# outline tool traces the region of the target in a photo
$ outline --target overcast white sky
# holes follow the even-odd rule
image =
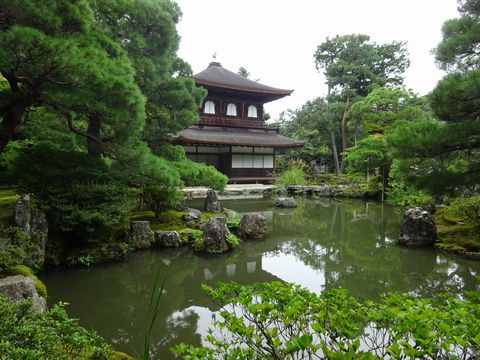
[[[326,94],[325,79],[315,69],[313,55],[318,45],[328,37],[342,34],[363,33],[371,36],[371,40],[377,42],[406,41],[412,64],[406,75],[406,86],[422,95],[431,91],[444,73],[436,67],[431,51],[441,39],[441,27],[444,21],[458,16],[456,0],[266,0],[176,0],[184,14],[177,29],[181,37],[179,55],[192,66],[194,73],[198,73],[207,67],[214,53],[225,68],[236,72],[241,65],[251,73],[251,78],[267,85],[295,90],[291,96],[266,104],[265,108],[275,119],[282,110],[298,108],[308,100]]]

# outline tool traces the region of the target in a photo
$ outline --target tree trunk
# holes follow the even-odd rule
[[[10,107],[4,114],[2,123],[0,125],[0,153],[2,153],[9,142],[14,136],[15,131],[16,127],[20,124],[24,114],[28,106],[23,102],[17,102]]]
[[[89,155],[96,158],[100,158],[102,153],[101,134],[101,123],[96,115],[89,116],[89,121],[87,129],[87,135],[90,137],[87,137],[87,150]]]
[[[339,161],[336,143],[335,135],[333,131],[331,131],[330,134],[331,138],[331,142],[333,157],[334,167],[334,171],[335,175],[338,175],[340,170],[339,165]]]
[[[341,125],[342,145],[342,149],[340,169],[340,174],[343,174],[346,166],[346,160],[347,138],[347,129],[348,131],[347,116],[348,110],[349,108],[350,98],[348,95],[347,97],[342,117]]]

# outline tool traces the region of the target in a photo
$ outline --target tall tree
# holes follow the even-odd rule
[[[405,125],[397,129],[391,139],[402,162],[399,167],[407,179],[436,193],[442,193],[449,190],[453,191],[480,183],[480,100],[480,63],[478,53],[480,42],[480,15],[479,2],[474,0],[462,0],[460,4],[461,18],[446,21],[442,29],[443,39],[437,48],[435,54],[440,67],[452,72],[440,81],[430,96],[431,107],[440,121],[423,121]]]
[[[137,205],[138,194],[148,192],[157,204],[169,199],[174,192],[174,187],[182,185],[182,175],[225,184],[226,180],[211,168],[192,165],[187,173],[184,153],[168,144],[169,134],[195,121],[204,91],[196,88],[192,79],[190,67],[176,56],[179,39],[175,29],[180,13],[178,7],[169,0],[0,0],[0,154],[14,172],[22,191],[34,194],[39,202],[62,216],[58,221],[65,229],[75,218],[79,225],[112,224],[126,211]],[[16,156],[4,151],[9,141],[26,137],[26,142],[17,141],[9,147]],[[37,184],[56,184],[42,190]],[[115,209],[112,219],[107,213],[108,208]],[[96,198],[112,204],[95,204]],[[138,188],[134,197],[127,188]],[[58,161],[52,161],[53,154],[57,154]],[[76,168],[61,169],[69,164]]]
[[[388,44],[378,45],[370,41],[370,36],[361,34],[339,35],[333,38],[327,38],[325,42],[319,45],[314,55],[317,70],[323,70],[328,88],[329,101],[343,102],[343,109],[341,119],[342,159],[338,171],[343,174],[346,164],[346,150],[348,146],[348,114],[350,106],[359,97],[364,97],[376,87],[401,85],[403,81],[403,73],[410,64],[404,42],[393,42]],[[335,135],[331,134],[333,141]]]
[[[0,153],[11,139],[23,136],[15,131],[28,112],[44,105],[64,119],[65,126],[88,140],[91,155],[99,155],[99,148],[114,142],[119,143],[140,130],[143,123],[144,99],[134,81],[134,72],[126,55],[116,43],[96,30],[92,11],[87,1],[81,0],[72,3],[71,1],[1,0],[0,4],[3,28],[0,32],[0,72],[8,83],[8,87],[2,89],[0,95]]]

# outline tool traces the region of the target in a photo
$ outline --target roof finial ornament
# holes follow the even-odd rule
[[[217,60],[217,54],[215,51],[212,55],[212,61],[209,65],[210,68],[212,66],[217,67],[221,67],[221,65]]]

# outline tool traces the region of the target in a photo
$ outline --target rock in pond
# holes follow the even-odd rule
[[[265,217],[257,213],[247,213],[242,217],[239,225],[238,232],[239,237],[243,239],[262,240],[266,238],[267,234],[267,221]]]
[[[410,246],[433,246],[437,239],[437,229],[432,217],[427,211],[419,207],[406,210],[400,225],[400,236],[398,242],[398,244]]]
[[[154,242],[154,234],[151,228],[149,221],[132,221],[130,230],[129,239],[129,243],[136,249],[142,249],[149,248],[152,242]]]
[[[188,223],[195,223],[200,221],[202,216],[202,212],[196,209],[188,208],[186,211],[186,212],[183,217],[184,220]]]
[[[47,310],[46,300],[37,293],[33,279],[29,277],[20,275],[15,275],[0,279],[0,295],[1,295],[8,300],[17,303],[24,299],[29,299],[32,303],[32,310],[36,313],[41,313]]]
[[[222,212],[222,207],[218,199],[218,197],[215,191],[211,189],[209,189],[207,193],[207,195],[204,206],[204,210],[208,212]]]
[[[155,231],[155,237],[154,244],[155,246],[164,247],[178,247],[182,245],[180,236],[179,235],[177,231]]]
[[[202,250],[207,253],[214,254],[225,253],[228,249],[228,245],[226,239],[230,232],[227,227],[225,217],[215,216],[210,218],[203,228],[204,233],[202,237],[203,243],[202,248],[196,248],[197,251]]]
[[[295,201],[293,197],[279,197],[274,200],[273,205],[277,207],[284,208],[294,208],[297,206]]]

